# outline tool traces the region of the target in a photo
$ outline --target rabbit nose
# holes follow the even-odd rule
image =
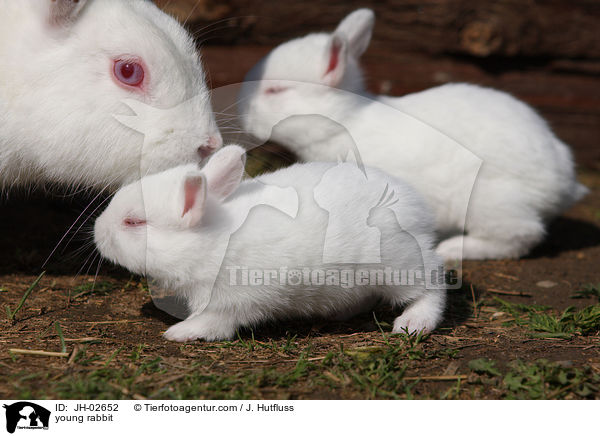
[[[217,149],[221,147],[223,143],[221,136],[218,134],[217,134],[209,137],[208,141],[208,145],[214,148],[215,149]]]
[[[213,135],[208,138],[207,142],[198,148],[198,153],[202,159],[206,158],[210,155],[216,150],[222,146],[222,140],[220,135]]]

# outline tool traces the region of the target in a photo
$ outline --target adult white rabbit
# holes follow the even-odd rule
[[[213,116],[203,70],[193,39],[174,19],[160,11],[151,1],[139,0],[0,0],[0,192],[10,188],[50,183],[83,188],[116,188],[143,175],[186,163],[198,162],[220,146],[222,141]]]
[[[304,161],[335,160],[347,152],[346,135],[331,135],[328,129],[315,128],[312,124],[313,117],[302,118],[294,115],[317,114],[345,127],[355,142],[365,164],[382,169],[411,183],[426,199],[434,211],[438,233],[442,240],[436,250],[447,259],[517,258],[526,254],[544,238],[546,223],[582,197],[588,190],[576,181],[572,156],[568,147],[555,136],[545,121],[529,106],[504,92],[469,84],[449,84],[397,98],[372,95],[364,87],[359,58],[369,45],[374,21],[373,11],[361,8],[347,16],[332,34],[316,33],[284,43],[273,50],[248,73],[240,93],[238,109],[244,129],[261,140],[272,139],[292,149]]]
[[[147,275],[162,289],[172,290],[187,303],[190,317],[166,330],[165,338],[176,341],[229,339],[241,327],[252,327],[265,321],[308,316],[343,317],[368,308],[367,304],[378,298],[395,305],[409,305],[394,323],[393,332],[433,330],[442,318],[446,292],[442,261],[433,250],[433,218],[419,196],[410,186],[378,170],[368,168],[357,178],[355,164],[314,163],[300,164],[242,182],[244,149],[229,145],[215,154],[201,171],[194,165],[176,167],[121,188],[95,223],[94,239],[101,255],[136,273]],[[364,252],[371,264],[326,263],[322,260],[325,235],[330,235],[329,250]],[[380,230],[381,242],[373,244],[360,233],[345,233],[348,223],[354,227],[357,221]],[[345,220],[328,221],[328,210],[347,210],[348,203],[354,213],[344,213]],[[373,263],[375,253],[381,261]],[[328,225],[341,227],[327,230]]]

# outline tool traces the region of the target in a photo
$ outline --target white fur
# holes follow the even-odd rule
[[[371,95],[365,90],[358,59],[371,35],[374,13],[362,8],[348,16],[333,34],[318,33],[295,39],[277,47],[248,73],[240,95],[239,109],[244,129],[262,140],[272,139],[290,147],[303,161],[332,161],[348,150],[344,143],[348,135],[333,135],[330,129],[314,128],[315,113],[345,127],[355,142],[365,164],[382,169],[411,183],[426,199],[435,212],[437,230],[444,238],[436,250],[447,259],[517,258],[526,254],[544,238],[546,223],[582,197],[588,190],[576,181],[572,156],[568,147],[555,136],[545,121],[530,107],[506,93],[470,84],[449,84],[397,98]],[[335,41],[342,41],[339,63],[334,71],[327,73],[331,55],[331,48]],[[312,115],[304,120],[293,115]]]
[[[216,340],[232,338],[237,328],[253,326],[268,320],[309,316],[342,317],[369,308],[368,303],[379,297],[394,305],[409,305],[394,325],[394,332],[434,329],[441,319],[445,303],[445,285],[431,286],[420,280],[405,286],[386,285],[342,287],[331,285],[292,286],[275,281],[255,286],[241,283],[232,286],[230,280],[231,268],[240,267],[262,270],[276,270],[280,268],[350,268],[348,264],[323,264],[323,249],[329,214],[321,206],[329,204],[328,210],[364,210],[363,204],[371,204],[371,210],[363,214],[345,213],[346,224],[355,227],[357,219],[381,232],[381,246],[369,246],[368,238],[338,230],[329,242],[330,250],[336,248],[340,253],[360,247],[364,250],[381,250],[382,263],[374,266],[390,265],[397,269],[443,271],[442,261],[432,249],[433,218],[415,191],[404,183],[378,170],[367,168],[368,184],[355,177],[356,166],[350,163],[316,163],[300,164],[241,183],[239,171],[233,167],[243,165],[240,146],[228,146],[217,152],[200,173],[193,165],[178,167],[150,176],[120,189],[95,224],[95,242],[102,255],[136,273],[145,274],[157,282],[160,287],[174,291],[188,304],[190,318],[171,327],[164,336],[169,340],[184,341],[197,339]],[[198,194],[198,203],[182,217],[183,203],[181,192],[186,181],[195,180],[194,186],[208,186],[208,195]],[[290,191],[279,191],[273,187],[293,188],[298,196],[297,214],[288,217]],[[124,219],[133,216],[146,219],[147,225],[131,228],[123,225]],[[239,185],[231,194],[224,195],[211,178],[230,188],[235,179]],[[203,216],[198,224],[190,225],[187,214]],[[315,201],[314,192],[318,185],[319,204]],[[386,192],[387,203],[381,204],[382,192]],[[222,266],[223,245],[227,252]],[[338,221],[329,225],[345,225]]]
[[[77,3],[67,0],[0,0],[0,191],[13,187],[48,183],[89,188],[117,187],[151,173],[185,163],[200,162],[199,147],[217,148],[221,142],[211,108],[203,71],[193,39],[175,20],[162,12],[149,0],[81,0]],[[133,91],[117,84],[112,75],[113,61],[125,57],[139,57],[144,62],[148,81],[143,92]],[[143,135],[116,120],[112,115],[134,115],[132,102],[157,108],[137,115],[147,117],[140,123],[148,127]]]

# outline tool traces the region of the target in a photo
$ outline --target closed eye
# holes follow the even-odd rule
[[[123,225],[127,227],[139,227],[147,224],[147,221],[143,219],[132,217],[128,217],[123,220]]]
[[[278,94],[283,92],[289,89],[289,87],[275,86],[267,88],[266,88],[264,92],[266,94]]]

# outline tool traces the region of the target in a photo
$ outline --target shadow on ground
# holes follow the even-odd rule
[[[533,259],[543,257],[555,257],[566,251],[581,250],[591,247],[600,246],[600,227],[590,222],[579,219],[567,217],[559,217],[550,224],[548,228],[547,238],[526,257]]]

